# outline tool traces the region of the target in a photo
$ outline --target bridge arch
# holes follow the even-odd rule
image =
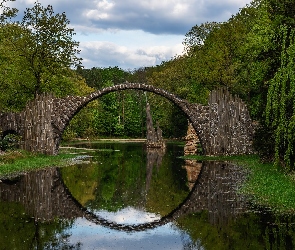
[[[25,109],[19,113],[0,113],[0,131],[4,128],[15,129],[22,137],[20,148],[30,151],[48,154],[57,154],[62,135],[72,118],[84,107],[91,102],[109,93],[124,90],[131,89],[147,91],[164,97],[169,100],[181,109],[186,115],[193,126],[198,136],[203,149],[203,153],[207,155],[232,155],[253,153],[252,144],[253,129],[251,119],[246,105],[242,100],[237,97],[232,97],[227,90],[223,89],[211,92],[207,106],[194,103],[190,103],[165,90],[149,85],[138,83],[126,83],[105,88],[92,93],[86,97],[76,96],[69,96],[65,98],[56,98],[52,95],[39,95],[32,102],[28,103]]]
[[[98,91],[94,92],[89,95],[85,97],[74,97],[70,96],[62,100],[56,100],[55,110],[54,108],[53,123],[57,134],[56,138],[60,138],[66,128],[77,113],[91,102],[100,98],[110,93],[115,92],[133,89],[134,90],[140,90],[150,92],[161,96],[166,99],[170,101],[184,112],[190,122],[195,125],[194,127],[198,136],[199,135],[201,146],[203,141],[199,124],[197,119],[194,119],[194,114],[192,111],[192,104],[167,91],[166,90],[149,85],[137,83],[126,83],[104,88]],[[199,110],[199,112],[203,112],[207,109],[204,106],[195,104],[194,108]],[[59,144],[58,140],[56,143]]]

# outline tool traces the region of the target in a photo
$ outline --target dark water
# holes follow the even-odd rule
[[[146,151],[141,143],[101,143],[97,144],[76,145],[78,146],[95,148],[95,151],[85,151],[91,158],[81,157],[71,166],[62,168],[53,168],[31,172],[25,175],[1,180],[0,185],[0,249],[145,249],[294,249],[295,233],[294,219],[289,217],[275,216],[265,212],[251,210],[244,197],[238,194],[237,190],[246,177],[245,172],[239,167],[223,162],[205,162],[185,161],[176,157],[183,155],[183,147],[169,144],[165,152],[152,150]]]

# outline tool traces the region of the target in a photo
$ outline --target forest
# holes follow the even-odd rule
[[[51,93],[59,97],[70,95],[85,95],[99,89],[128,81],[150,84],[167,90],[192,103],[206,104],[210,91],[219,87],[227,87],[232,94],[236,94],[247,103],[253,122],[257,125],[253,143],[257,152],[264,161],[271,161],[287,170],[295,170],[295,64],[295,2],[291,0],[254,0],[225,22],[207,22],[193,26],[184,36],[183,43],[185,49],[184,53],[156,66],[139,68],[127,71],[116,67],[85,69],[79,55],[79,42],[73,39],[74,32],[65,13],[55,14],[51,5],[45,7],[36,1],[34,7],[27,9],[22,19],[16,22],[19,10],[7,7],[8,0],[2,0],[0,6],[2,10],[0,21],[0,112],[18,111],[23,109],[27,102],[42,93]],[[64,135],[64,140],[76,138],[106,138],[111,137],[130,138],[145,137],[145,103],[150,102],[153,119],[162,129],[165,138],[183,138],[187,128],[187,117],[171,103],[163,98],[152,94],[138,91],[124,91],[109,94],[90,104],[79,113],[71,122]]]

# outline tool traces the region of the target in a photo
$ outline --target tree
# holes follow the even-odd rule
[[[268,16],[271,21],[271,26],[275,33],[272,33],[271,40],[273,45],[270,47],[271,55],[273,55],[273,61],[276,62],[272,76],[268,82],[268,89],[266,111],[266,123],[274,132],[275,144],[275,160],[277,164],[282,164],[286,169],[291,170],[295,168],[295,135],[294,137],[295,129],[295,61],[295,20],[294,22],[295,5],[294,1],[285,0],[280,2],[270,0],[266,0],[265,4]]]
[[[5,3],[10,2],[16,1],[14,0],[2,0],[0,3],[0,8],[2,11],[2,13],[0,15],[0,24],[2,24],[9,19],[9,20],[14,17],[15,17],[18,12],[19,11],[15,8],[11,8],[5,5]]]
[[[205,22],[207,23],[203,23],[200,25],[196,25],[191,28],[185,35],[185,40],[184,38],[183,44],[187,53],[192,53],[197,49],[203,46],[205,41],[211,32],[218,28],[220,25],[220,23],[214,22]]]
[[[24,57],[35,78],[34,90],[34,94],[40,94],[50,79],[49,75],[60,75],[67,74],[67,70],[72,66],[77,66],[81,64],[81,59],[76,56],[79,52],[78,48],[79,43],[71,39],[74,34],[73,29],[68,27],[69,23],[65,13],[55,15],[52,6],[48,5],[45,9],[40,3],[36,2],[32,9],[27,8],[21,24],[20,24],[24,31],[21,38],[19,38],[20,42],[17,47],[22,57]]]
[[[80,65],[82,59],[77,57],[79,53],[78,47],[78,43],[72,39],[74,33],[73,29],[68,27],[69,23],[65,13],[55,15],[52,6],[43,7],[39,2],[35,2],[34,7],[26,9],[24,16],[21,22],[11,21],[15,15],[15,10],[4,9],[6,14],[2,16],[0,30],[0,70],[1,108],[13,110],[22,108],[27,101],[42,93],[51,92],[59,96],[73,94],[78,89],[77,84],[80,78],[75,74],[71,68]]]
[[[277,163],[281,162],[289,169],[294,168],[295,158],[295,153],[294,149],[295,145],[295,100],[295,61],[294,63],[295,55],[295,29],[288,36],[288,28],[284,25],[282,25],[280,33],[283,40],[283,47],[281,53],[281,64],[274,76],[269,82],[269,86],[267,98],[266,117],[267,124],[274,130],[275,136],[275,159]]]
[[[295,132],[295,107],[294,103],[295,97],[295,74],[294,70],[295,42],[295,23],[294,19],[295,7],[294,1],[288,0],[279,1],[275,0],[256,0],[252,5],[255,10],[255,18],[251,30],[246,37],[241,58],[240,79],[249,82],[250,87],[252,116],[258,120],[260,125],[256,132],[255,142],[258,151],[262,156],[275,161],[277,165],[281,165],[289,170],[295,168],[295,138],[293,135]]]
[[[115,84],[120,84],[126,82],[127,79],[130,74],[130,73],[123,70],[118,67],[114,67],[102,68],[94,67],[90,69],[83,69],[80,65],[77,69],[77,73],[86,79],[88,86],[90,86],[99,90],[100,89],[104,87],[108,81],[112,81],[114,85]]]

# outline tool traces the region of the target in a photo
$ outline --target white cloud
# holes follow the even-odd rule
[[[187,12],[188,14],[189,9],[189,5],[185,4],[184,4],[179,3],[175,5],[173,9],[172,14],[175,16],[184,16]]]
[[[55,13],[65,12],[71,24],[77,34],[74,39],[80,42],[81,55],[83,58],[83,64],[87,67],[99,67],[118,66],[125,69],[131,69],[146,66],[151,66],[161,63],[161,61],[170,59],[183,51],[182,44],[185,35],[194,25],[209,21],[226,21],[233,14],[237,13],[239,9],[249,3],[250,0],[149,0],[82,0],[38,0],[43,6],[52,5]],[[26,7],[31,7],[36,0],[16,0],[12,5],[17,7],[22,14]]]
[[[146,66],[151,66],[159,64],[163,61],[169,60],[178,54],[182,53],[183,49],[182,44],[177,44],[173,46],[148,46],[144,47],[130,48],[113,43],[111,42],[94,41],[90,42],[83,42],[80,44],[81,52],[81,56],[88,59],[83,61],[83,65],[87,68],[93,67],[90,65],[95,65],[98,67],[102,67],[106,65],[111,66],[119,66],[124,69],[132,69],[141,67]]]
[[[110,2],[106,0],[101,0],[103,1],[96,1],[96,8],[94,9],[87,9],[83,15],[84,16],[88,19],[100,20],[103,19],[108,19],[110,15],[109,14],[108,12],[114,7],[114,3]]]
[[[33,0],[21,0],[18,2],[22,3],[32,5],[37,1]]]
[[[237,13],[238,9],[246,5],[250,0],[184,0],[145,0],[141,1],[135,0],[86,0],[82,1],[76,0],[39,0],[40,4],[46,5],[51,4],[56,12],[65,12],[74,26],[78,25],[83,26],[94,26],[100,29],[117,29],[130,30],[139,29],[156,34],[162,33],[177,34],[184,34],[195,24],[207,21],[225,21],[224,18],[229,18],[231,14]],[[18,7],[22,10],[29,5],[31,6],[35,0],[17,0],[14,5]]]
[[[99,11],[100,10],[88,10],[90,11],[86,11],[85,16],[87,18],[91,18],[97,20],[106,19],[110,16],[107,13]]]

